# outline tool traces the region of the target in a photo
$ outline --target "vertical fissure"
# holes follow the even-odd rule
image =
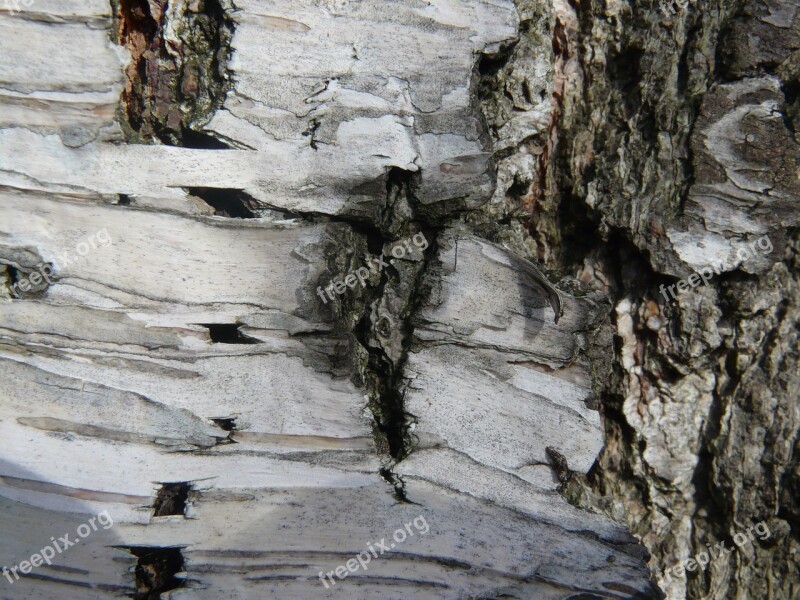
[[[365,237],[365,247],[389,263],[381,272],[379,280],[364,293],[363,304],[351,308],[357,315],[351,330],[356,341],[357,367],[354,381],[366,389],[373,420],[373,431],[379,452],[385,458],[379,474],[392,486],[398,501],[408,502],[403,481],[394,471],[394,467],[411,453],[415,443],[410,429],[415,417],[406,411],[404,370],[413,338],[412,317],[424,299],[423,282],[428,265],[436,253],[435,237],[438,231],[418,210],[419,204],[415,191],[420,174],[394,167],[385,174],[385,205],[378,229],[357,228],[358,233]],[[392,258],[393,248],[405,247],[403,258]]]

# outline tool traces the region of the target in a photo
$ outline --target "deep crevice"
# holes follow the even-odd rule
[[[234,323],[235,324],[197,324],[208,329],[210,338],[212,343],[231,344],[259,344],[259,340],[249,337],[242,333],[239,329],[242,325]]]
[[[403,373],[413,337],[411,318],[427,295],[422,284],[429,264],[437,253],[436,240],[437,230],[421,230],[422,224],[430,225],[429,219],[419,213],[420,205],[415,194],[420,173],[395,167],[387,170],[385,184],[386,201],[379,228],[366,224],[354,226],[352,219],[333,218],[334,221],[343,220],[357,233],[363,235],[371,252],[378,255],[383,254],[385,246],[421,233],[429,245],[422,252],[422,260],[410,269],[411,263],[390,265],[381,272],[380,282],[367,290],[363,302],[364,308],[351,332],[365,353],[354,381],[367,389],[370,408],[374,418],[373,430],[379,450],[388,458],[379,474],[393,487],[396,500],[405,503],[409,502],[402,479],[393,472],[393,467],[413,450],[414,441],[409,429],[415,417],[406,412]],[[381,301],[391,297],[394,307],[389,313]]]
[[[390,468],[384,467],[380,469],[380,476],[389,484],[393,487],[395,496],[399,502],[406,504],[416,504],[408,499],[405,489],[405,484],[401,477],[393,472]]]
[[[182,547],[164,547],[131,546],[119,548],[126,550],[139,559],[135,568],[135,592],[131,597],[135,600],[160,600],[163,593],[180,588],[184,585],[184,581],[176,576],[184,569],[184,559],[182,553]]]
[[[201,199],[215,210],[215,215],[231,218],[248,219],[258,218],[259,204],[257,200],[242,190],[238,189],[202,187],[189,187],[185,189],[188,193]]]
[[[431,262],[438,252],[435,236],[430,231],[426,235],[429,245],[425,251],[423,263],[417,271],[411,288],[412,292],[403,311],[402,332],[402,355],[394,362],[379,342],[380,331],[372,331],[370,313],[366,314],[358,326],[356,336],[369,353],[368,370],[371,375],[372,411],[375,416],[375,427],[379,442],[383,439],[392,462],[380,471],[384,479],[393,486],[396,498],[402,503],[411,503],[406,494],[404,481],[392,470],[395,465],[405,459],[413,451],[414,443],[411,427],[416,417],[407,412],[405,402],[405,381],[403,374],[413,339],[412,317],[421,307],[429,294],[423,283]],[[387,276],[381,284],[379,298],[389,283]],[[382,319],[375,324],[375,330],[381,329]],[[400,278],[396,272],[391,276]]]
[[[153,505],[153,516],[158,517],[172,515],[180,515],[184,516],[189,495],[193,485],[189,482],[176,482],[174,483],[162,483]]]

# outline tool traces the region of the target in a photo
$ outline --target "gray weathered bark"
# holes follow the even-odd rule
[[[545,213],[557,214],[556,225],[533,218],[534,235],[546,240],[542,260],[554,267],[573,269],[592,289],[607,290],[614,303],[615,352],[603,398],[606,445],[581,504],[607,507],[617,518],[624,519],[653,555],[651,566],[669,598],[800,598],[800,493],[800,417],[798,397],[798,178],[798,88],[800,13],[796,0],[657,3],[646,1],[584,2],[559,16],[562,79],[566,82]],[[664,571],[722,541],[734,549],[733,536],[763,522],[770,534],[681,577]],[[660,290],[722,261],[708,282],[666,298]]]
[[[92,513],[107,514],[115,523],[45,564],[1,580],[7,597],[346,598],[581,597],[657,597],[638,543],[610,518],[572,506],[557,491],[576,473],[587,474],[603,445],[589,355],[607,308],[601,295],[558,292],[526,258],[521,237],[489,240],[480,230],[496,221],[484,206],[503,207],[506,187],[537,159],[525,149],[532,132],[550,127],[552,76],[549,7],[532,5],[519,12],[511,0],[449,2],[253,2],[122,0],[116,5],[40,1],[0,16],[4,63],[0,211],[6,300],[2,302],[3,497],[3,562],[13,567]],[[528,64],[511,112],[497,87],[505,84],[500,71],[522,28]],[[390,539],[392,550],[357,568],[355,556]]]
[[[797,364],[797,239],[799,13],[796,0],[688,2],[604,0],[293,0],[125,0],[77,2],[27,0],[0,10],[0,215],[0,352],[3,453],[0,462],[0,562],[11,567],[104,510],[115,522],[20,578],[0,578],[3,598],[138,598],[659,598],[705,598],[797,598],[800,453]],[[761,521],[771,533],[683,577],[664,570]],[[406,525],[407,539],[365,565],[343,566]],[[659,291],[720,261],[718,272],[672,299]],[[752,244],[765,239],[775,246],[768,254]]]

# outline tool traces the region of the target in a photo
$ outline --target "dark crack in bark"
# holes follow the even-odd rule
[[[184,560],[181,547],[153,547],[137,546],[122,548],[138,558],[135,570],[135,592],[133,596],[134,600],[159,600],[163,593],[183,587],[184,581],[176,576],[184,569]]]

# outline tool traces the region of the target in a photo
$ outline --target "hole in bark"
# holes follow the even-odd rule
[[[216,418],[211,418],[209,419],[222,429],[229,432],[236,431],[236,419],[232,417],[220,417]]]
[[[258,209],[258,203],[253,197],[241,190],[233,189],[225,189],[201,187],[193,187],[191,188],[184,188],[187,192],[201,199],[215,210],[215,215],[232,218],[257,218],[258,216],[255,211]]]
[[[160,600],[162,593],[179,588],[183,585],[183,581],[176,576],[183,569],[184,563],[181,547],[126,547],[125,549],[138,558],[135,570],[136,591],[133,596],[133,600]]]
[[[522,179],[515,177],[514,181],[507,191],[508,195],[514,198],[523,198],[530,192],[531,186],[531,181]]]
[[[396,231],[401,223],[407,223],[408,218],[401,213],[396,212],[401,206],[406,205],[410,208],[413,214],[412,220],[434,223],[441,220],[441,214],[419,202],[416,193],[420,180],[420,171],[415,172],[397,167],[391,167],[386,174],[386,203],[387,209],[384,215],[381,230],[392,236],[392,231]],[[383,243],[383,237],[381,237],[381,248]]]
[[[233,432],[237,431],[236,419],[232,417],[213,417],[208,419],[210,420],[223,430],[229,432],[226,438],[218,440],[217,445],[221,445],[234,444],[238,443],[236,440],[232,439]]]
[[[794,104],[797,100],[800,95],[800,81],[794,80],[783,82],[782,86],[786,101],[789,104]]]
[[[483,78],[488,77],[496,77],[499,72],[506,66],[518,42],[519,41],[515,40],[506,44],[502,45],[498,51],[494,53],[483,53],[480,58],[477,65],[478,74]]]
[[[797,101],[800,96],[800,82],[796,80],[790,80],[782,83],[782,89],[785,100],[785,105],[780,113],[787,128],[792,134],[796,134],[799,128],[797,125],[800,114],[800,102]]]
[[[616,89],[624,118],[630,118],[639,111],[642,103],[640,86],[642,81],[641,68],[641,63],[644,52],[641,48],[630,46],[625,48],[616,56],[610,58],[607,69],[608,79]]]
[[[254,344],[259,343],[259,341],[244,335],[239,330],[240,324],[198,324],[201,326],[206,327],[209,331],[210,338],[212,343],[237,344]]]
[[[407,191],[410,184],[411,172],[410,172],[398,167],[391,167],[388,171],[386,185],[387,198],[391,203],[396,196],[401,194]]]
[[[9,278],[9,282],[11,287],[18,283],[20,279],[20,270],[10,264],[4,264],[5,268]]]
[[[117,194],[117,200],[116,204],[120,206],[130,206],[132,201],[129,195],[125,194]]]
[[[7,286],[14,299],[34,299],[43,297],[55,277],[52,263],[41,263],[35,266],[30,267],[24,266],[20,268],[9,263],[0,262],[0,270],[4,265],[8,279]]]
[[[156,517],[174,515],[185,515],[186,504],[188,500],[188,495],[192,488],[191,484],[187,482],[177,482],[175,483],[162,483],[157,495],[153,506],[154,510],[153,516]]]
[[[183,142],[183,146],[187,148],[198,149],[217,149],[217,150],[232,149],[229,145],[218,139],[206,133],[196,131],[183,127],[182,130]]]
[[[320,122],[316,118],[312,118],[306,131],[302,133],[303,136],[308,137],[310,136],[310,147],[315,150],[319,149],[318,148],[316,140],[316,133],[320,126]]]

